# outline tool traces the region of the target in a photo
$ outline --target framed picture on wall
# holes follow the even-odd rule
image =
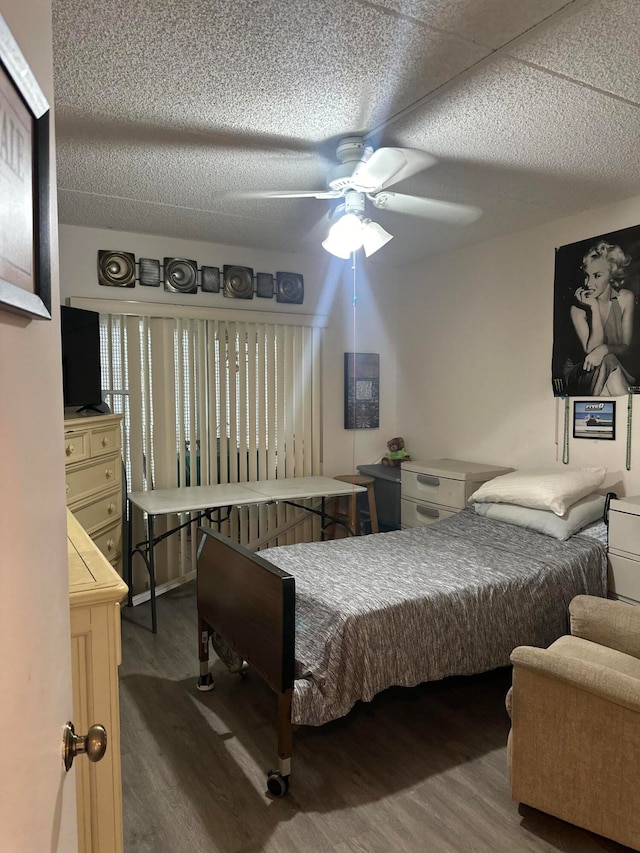
[[[615,440],[615,401],[602,402],[598,401],[574,401],[574,415],[573,438],[579,438],[611,440]]]
[[[379,353],[344,353],[344,429],[372,429],[379,428]]]
[[[3,203],[0,207],[0,308],[39,319],[51,319],[50,241],[49,210],[49,106],[3,17],[0,14],[0,194]]]

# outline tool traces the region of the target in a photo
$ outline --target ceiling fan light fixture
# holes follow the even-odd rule
[[[331,228],[327,237],[322,243],[324,249],[337,257],[348,259],[352,253],[362,247],[364,230],[363,223],[360,217],[353,213],[344,213]]]
[[[350,251],[343,246],[337,239],[332,239],[329,235],[321,244],[324,249],[328,252],[339,258],[346,259],[350,258]]]
[[[382,226],[377,223],[370,220],[364,220],[362,231],[362,243],[366,258],[373,254],[393,239],[393,235],[389,234]]]

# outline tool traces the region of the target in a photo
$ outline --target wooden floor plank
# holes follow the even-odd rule
[[[294,851],[356,853],[399,851],[437,853],[618,853],[629,849],[511,801],[506,760],[506,738],[510,727],[503,700],[511,678],[507,669],[468,678],[450,679],[409,689],[391,689],[368,703],[359,703],[348,716],[320,728],[304,727],[295,733],[291,790],[287,798],[273,799],[266,792],[266,769],[277,766],[274,695],[251,670],[245,677],[231,676],[221,662],[212,657],[216,688],[201,694],[195,688],[198,669],[195,584],[187,584],[158,598],[159,634],[151,634],[148,605],[123,609],[123,662],[120,670],[125,853],[290,853]]]

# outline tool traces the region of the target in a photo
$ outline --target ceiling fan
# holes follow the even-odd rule
[[[459,224],[467,224],[475,220],[482,213],[477,207],[387,191],[388,187],[408,178],[434,164],[437,160],[425,151],[407,148],[385,147],[375,150],[362,136],[348,136],[338,142],[336,153],[340,164],[333,168],[328,177],[328,189],[324,191],[268,191],[252,193],[255,198],[309,198],[333,200],[343,199],[329,215],[329,220],[336,220],[322,244],[326,250],[339,257],[348,258],[352,252],[362,247],[368,257],[392,239],[392,235],[365,215],[366,199],[378,209]]]

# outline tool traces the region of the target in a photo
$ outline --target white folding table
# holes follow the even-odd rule
[[[298,507],[321,516],[323,525],[327,516],[325,509],[325,498],[348,495],[366,491],[364,487],[321,476],[309,476],[258,481],[162,489],[128,493],[127,533],[125,552],[125,565],[126,581],[129,587],[128,604],[132,605],[132,560],[135,553],[140,554],[148,569],[153,633],[157,632],[154,548],[156,544],[188,525],[204,517],[212,521],[211,515],[213,511],[232,507],[281,502]],[[147,515],[147,540],[133,547],[131,536],[131,506],[136,506]],[[197,513],[197,519],[191,518],[159,536],[154,536],[154,520],[157,515]],[[316,510],[293,502],[321,497],[321,510]],[[279,528],[265,538],[249,543],[249,547],[256,548],[283,532],[284,528]],[[296,519],[295,524],[303,519]]]

